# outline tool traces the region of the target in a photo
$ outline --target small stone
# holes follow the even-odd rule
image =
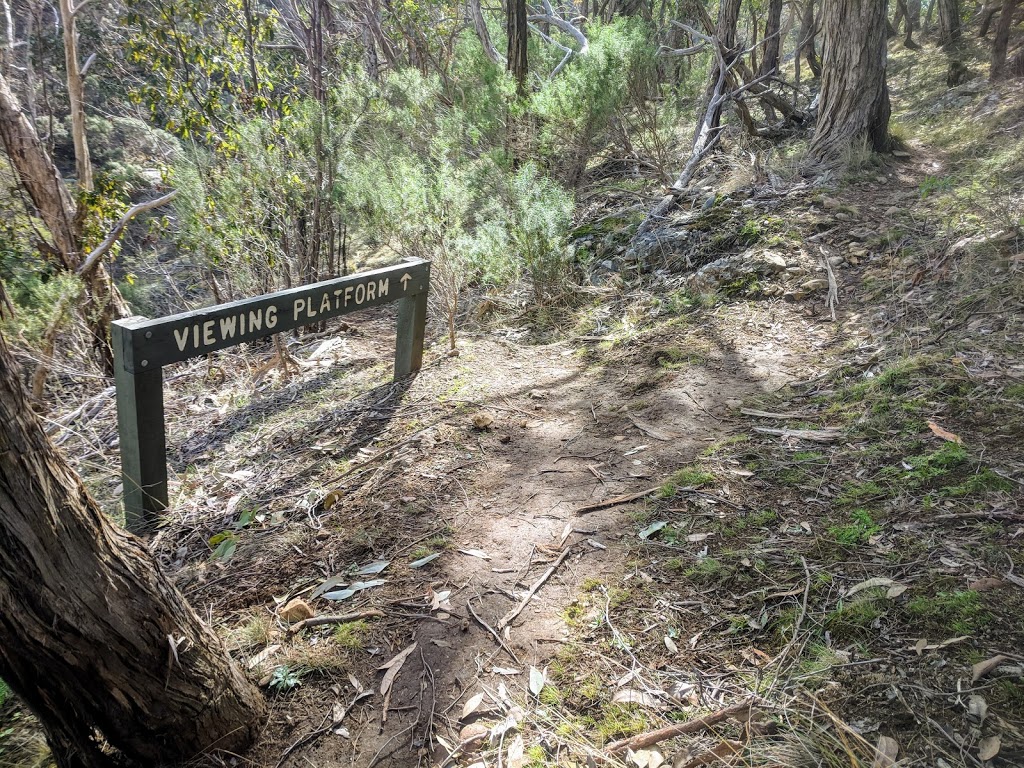
[[[316,533],[315,539],[319,541],[323,541],[331,538],[331,532],[327,530],[323,529]]]
[[[279,616],[285,621],[292,623],[311,618],[315,615],[311,607],[302,598],[294,598],[279,609]]]
[[[834,198],[826,197],[823,201],[823,207],[827,210],[838,210],[842,207],[842,203],[838,199]]]
[[[459,735],[460,744],[466,751],[476,751],[482,746],[490,731],[486,725],[480,722],[475,722],[467,725],[462,728]]]
[[[828,261],[831,266],[836,267],[842,266],[846,263],[846,259],[842,256],[833,256],[828,258]]]
[[[506,444],[511,441],[511,436],[507,434],[501,434],[498,439],[500,443]]]
[[[828,287],[828,279],[816,278],[801,284],[800,289],[808,293],[825,289]]]
[[[730,398],[725,400],[726,406],[733,410],[738,409],[742,406],[743,402],[742,400],[734,398]]]
[[[478,430],[483,430],[489,428],[494,422],[494,417],[488,412],[482,411],[472,415],[471,420],[474,428]]]
[[[786,261],[780,254],[768,251],[763,253],[762,257],[766,265],[777,272],[785,271],[788,265]]]

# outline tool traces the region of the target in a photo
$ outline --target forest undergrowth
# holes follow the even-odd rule
[[[409,254],[454,259],[436,290],[426,365],[413,382],[390,382],[392,314],[385,309],[289,342],[287,360],[256,347],[167,370],[172,510],[150,548],[271,699],[271,716],[251,756],[206,759],[233,765],[319,765],[700,766],[1012,766],[1024,763],[1024,466],[1019,445],[1024,429],[1024,198],[1024,91],[1019,80],[947,84],[948,56],[937,48],[910,51],[891,47],[894,153],[852,152],[843,174],[815,180],[801,176],[799,136],[767,151],[731,126],[721,152],[709,158],[697,184],[707,194],[670,213],[647,249],[634,237],[649,208],[651,181],[608,158],[582,167],[576,199],[529,164],[500,175],[483,153],[454,180],[443,173],[443,115],[429,115],[434,145],[395,159],[384,176],[353,174],[352,205],[367,215],[360,266],[377,265],[396,241]],[[70,382],[50,420],[52,435],[106,509],[116,510],[120,494],[113,403],[98,374],[95,382]],[[207,217],[200,180],[214,178],[240,211],[265,148],[253,124],[248,167],[208,174],[179,165],[181,227],[190,227],[197,253],[242,254]],[[0,683],[0,765],[48,765],[40,733]],[[520,267],[487,261],[495,271],[470,284],[461,280],[482,253],[505,250],[533,254]],[[435,85],[411,77],[396,94],[352,97],[433,100]],[[493,195],[494,227],[464,227]],[[223,286],[229,294],[259,285],[260,274],[245,268],[243,285]],[[25,339],[46,336],[39,323],[19,329]],[[415,123],[388,127],[405,136],[425,129]],[[60,296],[60,282],[32,288]],[[285,182],[274,194],[302,195]]]

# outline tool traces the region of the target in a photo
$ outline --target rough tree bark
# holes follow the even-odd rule
[[[159,569],[144,543],[110,523],[45,435],[39,418],[32,412],[10,353],[0,336],[0,675],[39,717],[60,768],[97,768],[114,764],[109,747],[128,760],[148,766],[188,760],[209,749],[244,750],[252,741],[266,713],[264,700],[231,661],[217,635],[208,628]]]
[[[821,76],[822,71],[821,64],[818,57],[815,42],[817,34],[817,27],[815,11],[815,0],[806,0],[802,12],[800,29],[798,35],[798,47],[796,53],[797,66],[799,66],[799,60],[801,56],[805,58],[813,76],[817,78]]]
[[[780,55],[782,37],[780,33],[782,12],[785,0],[770,0],[764,31],[764,52],[757,73],[757,78],[772,74],[777,69]]]
[[[1006,75],[1006,66],[1008,43],[1014,15],[1019,0],[1003,0],[992,46],[990,70],[990,80],[995,81],[1000,79]]]
[[[517,85],[517,94],[522,99],[526,94],[526,84],[528,72],[528,62],[527,53],[528,37],[527,18],[528,12],[525,0],[507,0],[507,70],[513,77]]]
[[[823,67],[818,124],[808,152],[810,162],[826,168],[840,165],[848,149],[856,142],[863,140],[876,152],[888,149],[889,96],[886,80],[886,4],[871,0],[824,0],[822,26],[824,39],[823,50]]]
[[[947,47],[955,43],[961,37],[960,0],[937,0],[938,11],[939,43],[942,47]]]
[[[22,186],[26,190],[48,231],[51,241],[38,244],[42,251],[56,260],[62,270],[79,274],[84,283],[86,294],[80,310],[101,363],[108,372],[112,370],[112,356],[109,343],[109,324],[112,319],[129,316],[130,311],[101,260],[95,258],[86,270],[81,269],[87,258],[81,250],[81,217],[77,215],[75,204],[60,173],[50,158],[31,123],[23,113],[5,78],[0,73],[0,138]]]

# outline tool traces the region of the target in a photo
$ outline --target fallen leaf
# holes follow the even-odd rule
[[[953,442],[957,444],[962,444],[962,440],[960,436],[946,430],[934,422],[930,421],[926,424],[932,432],[937,436],[946,441]]]
[[[712,531],[707,533],[699,533],[691,534],[686,537],[687,542],[696,543],[704,541],[710,537],[711,537],[715,534]]]
[[[315,599],[326,592],[346,583],[347,577],[343,574],[339,574],[328,579],[321,583],[311,594],[311,599]]]
[[[973,591],[979,592],[995,590],[1007,586],[1006,582],[999,578],[993,577],[984,577],[969,584],[968,588]]]
[[[281,648],[281,644],[274,644],[269,646],[249,659],[246,666],[251,670],[257,667],[268,658]]]
[[[884,735],[879,736],[873,763],[871,768],[890,768],[894,766],[899,752],[899,743],[894,739]]]
[[[663,521],[657,521],[649,525],[638,534],[641,539],[646,540],[667,526],[667,521],[661,520]]]
[[[891,600],[896,598],[905,593],[908,588],[906,585],[895,584],[889,588],[886,594],[886,598]]]
[[[379,573],[386,569],[390,565],[390,561],[381,560],[377,560],[361,567],[355,571],[355,575],[374,575]]]
[[[658,698],[643,691],[631,688],[625,688],[616,692],[613,697],[612,702],[622,704],[638,704],[650,708],[658,708],[660,705]]]
[[[651,446],[648,445],[641,445],[633,448],[625,452],[622,456],[628,457],[637,454],[646,450]]]
[[[485,560],[490,560],[491,556],[485,552],[481,550],[477,549],[457,549],[459,553]]]
[[[426,565],[440,557],[441,553],[432,553],[415,561],[410,563],[409,566],[412,569],[417,569]]]
[[[388,694],[394,681],[409,655],[416,649],[418,643],[414,642],[411,645],[402,651],[382,666],[378,667],[378,671],[386,670],[380,686],[380,692],[383,696]]]
[[[364,582],[359,582],[352,584],[346,589],[324,593],[323,597],[328,600],[339,601],[347,599],[360,591],[376,587],[384,584],[387,580],[381,579]]]
[[[1001,741],[999,736],[994,735],[981,740],[979,747],[978,758],[984,762],[992,759],[998,755],[1001,747]]]
[[[521,670],[510,668],[496,667],[492,667],[490,671],[494,674],[505,676],[516,676],[521,674]]]
[[[525,763],[525,747],[523,738],[521,734],[517,734],[509,745],[507,753],[507,763],[510,768],[522,768]]]
[[[539,696],[546,682],[546,673],[539,670],[535,667],[531,666],[529,676],[529,689],[535,696]]]
[[[1009,659],[1002,655],[998,655],[977,663],[972,666],[972,684],[983,678],[994,670],[1003,663]]]
[[[594,539],[588,537],[587,542],[591,547],[601,550],[605,550],[608,548],[604,544]]]
[[[464,720],[468,717],[476,712],[478,708],[480,708],[484,699],[484,693],[478,693],[471,697],[465,704],[463,708],[462,715],[460,719]]]
[[[670,653],[675,654],[678,652],[678,648],[676,644],[672,638],[666,635],[663,639],[665,645],[667,649]]]
[[[868,589],[883,587],[889,587],[894,584],[894,580],[884,577],[875,577],[851,586],[846,593],[846,598]]]

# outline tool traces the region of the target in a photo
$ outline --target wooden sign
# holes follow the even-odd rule
[[[153,320],[139,316],[116,321],[111,325],[126,525],[133,532],[152,529],[168,503],[162,379],[162,366],[388,302],[399,301],[394,379],[402,378],[421,368],[430,262],[416,259],[400,265],[316,283],[271,294]]]

